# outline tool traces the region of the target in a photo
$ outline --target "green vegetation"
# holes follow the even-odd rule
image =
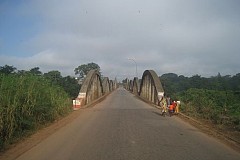
[[[71,99],[76,97],[79,91],[80,86],[77,82],[74,77],[66,76],[68,77],[62,77],[60,72],[56,71],[51,71],[47,73],[43,74],[39,71],[39,67],[32,68],[28,72],[23,70],[19,71],[13,66],[6,65],[4,66],[0,66],[0,135],[0,150],[2,150],[8,145],[34,131],[40,127],[52,122],[69,113],[72,111],[72,104]]]
[[[34,67],[28,71],[22,70],[18,70],[13,66],[6,65],[4,66],[0,66],[0,151],[5,149],[6,145],[13,143],[18,140],[41,127],[56,120],[72,111],[72,99],[76,98],[79,92],[81,86],[75,78],[70,76],[63,77],[59,71],[50,71],[44,74],[41,72],[39,67]],[[75,71],[76,72],[84,77],[90,69],[96,69],[100,70],[100,68],[97,64],[93,63],[88,64],[79,66]]]
[[[49,71],[48,73],[44,73],[44,75],[43,75],[46,79],[50,80],[53,85],[57,85],[63,88],[70,98],[72,99],[76,98],[78,94],[81,87],[78,83],[77,81],[74,77],[66,76],[67,77],[62,77],[60,72],[58,71]]]
[[[219,73],[216,77],[205,78],[198,75],[193,76],[189,78],[183,76],[179,76],[173,73],[169,73],[161,76],[160,79],[162,83],[167,96],[169,96],[174,100],[181,100],[181,111],[190,116],[211,121],[212,123],[231,130],[240,131],[240,102],[239,104],[240,96],[240,74],[236,74],[235,76],[221,76]]]
[[[43,77],[39,77],[31,74],[23,76],[15,75],[8,75],[0,74],[0,94],[1,92],[0,103],[0,147],[3,148],[4,146],[17,138],[24,136],[26,132],[34,130],[41,125],[51,122],[68,113],[71,109],[71,102],[66,93],[62,88],[58,86],[54,86],[47,80]]]
[[[63,77],[59,71],[50,71],[43,74],[38,67],[33,68],[28,71],[18,69],[12,66],[6,65],[4,66],[0,66],[0,150],[3,150],[5,146],[20,138],[44,125],[54,121],[70,112],[72,104],[71,100],[77,96],[81,86],[75,78],[69,76]],[[211,121],[214,124],[223,126],[229,130],[240,131],[240,73],[233,76],[221,76],[219,73],[217,76],[206,78],[196,75],[189,77],[179,76],[173,73],[169,73],[161,76],[160,79],[166,94],[175,100],[181,100],[181,111],[188,115],[199,118]],[[89,70],[94,69],[98,69],[100,72],[100,67],[94,63],[88,63],[75,68],[75,74],[82,78],[86,75]]]

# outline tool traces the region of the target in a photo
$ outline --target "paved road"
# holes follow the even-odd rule
[[[102,102],[93,107],[79,111],[82,112],[79,117],[53,134],[36,146],[18,158],[18,160],[161,160],[175,160],[177,159],[188,160],[240,160],[240,154],[232,150],[224,145],[202,133],[197,129],[182,121],[176,117],[161,117],[158,109],[154,108],[134,97],[135,96],[121,88],[109,96]]]

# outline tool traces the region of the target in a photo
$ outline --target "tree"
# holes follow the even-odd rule
[[[230,86],[233,91],[238,91],[239,93],[240,89],[240,73],[239,73],[235,75],[229,80],[230,82],[229,81],[230,85]]]
[[[171,95],[172,96],[175,92],[176,94],[176,87],[177,89],[176,85],[178,85],[178,75],[174,73],[167,73],[165,74],[164,74],[160,77],[159,77],[164,90],[165,94],[169,96]]]
[[[42,75],[42,72],[41,72],[39,67],[35,67],[31,69],[30,70],[29,72],[35,75]]]
[[[9,74],[13,73],[18,69],[12,66],[6,65],[4,66],[0,66],[0,73]]]
[[[98,64],[92,62],[92,63],[85,64],[81,65],[74,69],[75,75],[78,75],[79,78],[82,79],[86,76],[89,71],[95,69],[99,71],[100,73],[100,68]]]
[[[58,70],[54,70],[43,74],[43,76],[47,79],[48,79],[53,83],[51,84],[57,85],[62,87],[65,91],[72,99],[76,97],[77,97],[78,94],[80,89],[80,86],[77,81],[74,77],[66,76],[68,77],[62,77],[61,72],[57,71]]]
[[[60,72],[58,71],[49,71],[48,73],[44,73],[44,77],[45,77],[49,79],[53,82],[57,82],[55,83],[59,82],[62,77]]]
[[[17,73],[19,75],[24,75],[28,73],[28,71],[22,70],[18,70]]]
[[[72,99],[77,97],[80,89],[81,87],[78,83],[74,77],[66,76],[68,77],[65,77],[61,78],[60,85],[61,86],[63,87],[66,93],[68,93],[68,94]]]

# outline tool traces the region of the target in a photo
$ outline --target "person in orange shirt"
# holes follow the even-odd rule
[[[172,102],[173,108],[173,113],[175,113],[177,104],[176,101],[174,101]]]
[[[169,112],[170,118],[172,116],[174,107],[173,102],[169,107]]]

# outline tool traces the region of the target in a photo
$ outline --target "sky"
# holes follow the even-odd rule
[[[175,73],[179,75],[192,76],[197,74],[203,77],[215,76],[219,73],[222,75],[234,75],[240,72],[240,0],[234,0],[120,0],[5,0],[0,0],[0,66],[9,65],[16,67],[19,70],[29,70],[37,66],[44,73],[54,70],[60,71],[63,76],[69,75],[74,76],[74,69],[80,65],[93,62],[99,65],[103,75],[112,79],[116,78],[119,79],[132,78],[137,75],[140,79],[145,70],[154,70],[159,76],[166,73]]]

